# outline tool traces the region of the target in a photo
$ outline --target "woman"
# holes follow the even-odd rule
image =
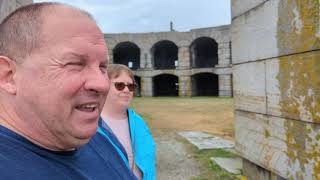
[[[112,143],[128,166],[139,179],[148,180],[155,180],[155,144],[149,129],[142,118],[129,107],[129,105],[133,97],[136,86],[133,73],[127,66],[118,64],[112,64],[108,66],[107,73],[109,77],[111,85],[104,107],[101,114],[101,120],[99,123],[99,127],[98,132],[107,138],[106,139]]]

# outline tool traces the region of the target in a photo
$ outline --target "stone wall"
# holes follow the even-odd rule
[[[30,4],[34,1],[30,0],[0,0],[0,22],[10,13],[21,6],[25,5]]]
[[[244,173],[253,179],[320,179],[320,100],[320,4],[319,0],[232,0],[232,51],[235,106],[236,146],[237,151],[246,159]]]
[[[133,42],[140,48],[140,68],[134,71],[134,74],[142,78],[141,96],[152,96],[152,77],[162,74],[171,74],[179,77],[179,96],[191,96],[192,94],[191,76],[198,73],[213,73],[219,75],[219,96],[232,96],[231,75],[231,55],[230,46],[231,42],[230,31],[230,26],[220,26],[218,27],[213,27],[197,29],[194,29],[188,32],[167,32],[135,33],[105,34],[105,38],[109,50],[110,62],[113,63],[113,57],[112,53],[114,48],[121,42]],[[192,68],[190,61],[190,47],[193,41],[201,37],[209,37],[215,40],[218,45],[218,64],[213,68]],[[162,40],[168,40],[174,43],[178,46],[178,58],[179,62],[177,67],[173,69],[156,70],[153,68],[152,55],[151,49],[153,45]]]

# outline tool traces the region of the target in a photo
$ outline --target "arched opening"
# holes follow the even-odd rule
[[[192,85],[192,96],[219,96],[219,82],[218,75],[209,73],[199,73],[201,74],[196,74],[191,77]]]
[[[141,96],[141,77],[137,76],[134,76],[135,82],[137,86],[136,87],[134,94],[134,96],[139,97]]]
[[[178,60],[178,47],[172,42],[167,40],[163,40],[158,42],[154,45],[153,46],[151,50],[152,57],[153,59],[154,69],[174,69],[175,67],[175,61]]]
[[[117,44],[113,50],[113,57],[114,63],[119,64],[123,64],[134,70],[139,68],[140,66],[140,51],[139,47],[135,44],[131,42],[122,42],[118,44]]]
[[[178,76],[167,74],[163,74],[161,75],[160,75],[153,77],[153,95],[156,96],[178,96],[179,92]]]
[[[193,41],[190,47],[191,63],[192,68],[202,68],[213,67],[218,64],[218,46],[217,42],[213,39],[208,37],[201,37]]]

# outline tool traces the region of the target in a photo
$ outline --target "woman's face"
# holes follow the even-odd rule
[[[107,101],[108,103],[112,103],[124,108],[128,108],[129,105],[132,99],[135,88],[135,86],[133,83],[133,81],[127,73],[123,72],[121,72],[119,76],[115,78],[110,78],[110,89],[107,97]]]

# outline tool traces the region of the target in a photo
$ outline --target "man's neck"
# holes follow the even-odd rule
[[[41,142],[39,141],[31,135],[29,135],[33,133],[27,133],[21,129],[23,129],[24,128],[19,128],[16,124],[10,121],[6,118],[2,118],[2,116],[0,116],[0,125],[3,126],[8,129],[22,136],[34,144],[43,148],[53,151],[71,151],[76,149],[77,148],[64,149],[60,149],[55,146],[50,145],[49,141],[47,142]]]

